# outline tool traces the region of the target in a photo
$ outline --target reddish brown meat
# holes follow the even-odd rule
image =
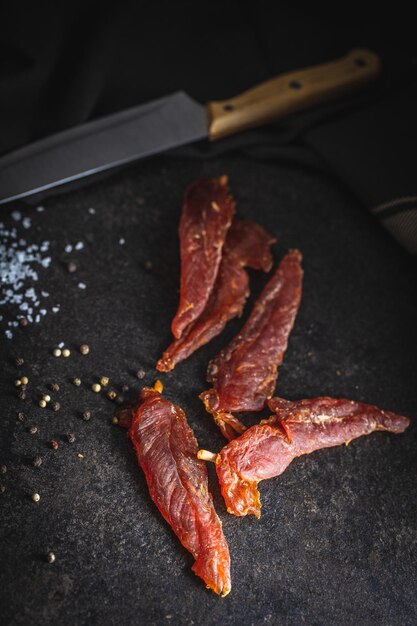
[[[230,441],[235,435],[234,431],[242,432],[245,428],[232,414],[233,412],[258,411],[264,407],[266,400],[272,396],[275,386],[278,373],[278,366],[282,363],[288,340],[300,303],[302,282],[301,253],[295,249],[286,255],[260,295],[248,320],[234,340],[208,365],[208,380],[214,387],[200,395],[208,412],[212,413],[223,433]]]
[[[228,179],[225,175],[218,178],[201,178],[192,183],[186,192],[179,227],[181,264],[180,299],[178,310],[172,322],[172,330],[174,337],[180,338],[187,326],[200,316],[207,302],[215,282],[221,260],[223,245],[235,211],[235,203],[228,190]]]
[[[246,266],[268,272],[272,265],[272,259],[270,247],[275,240],[260,226],[249,221],[234,220],[228,233],[217,278],[207,304],[200,316],[186,328],[180,339],[174,340],[158,362],[156,367],[160,371],[168,371],[173,369],[177,363],[185,359],[196,350],[221,332],[228,321],[242,313],[247,298],[249,294],[249,277],[244,268]]]
[[[238,516],[253,514],[259,517],[261,507],[257,485],[259,481],[280,475],[295,457],[323,448],[337,446],[378,430],[384,430],[396,433],[402,433],[409,424],[409,419],[391,412],[382,410],[374,406],[348,400],[324,397],[290,402],[276,397],[268,402],[269,407],[276,413],[272,418],[250,428],[242,435],[225,446],[216,458],[216,468],[228,512]]]
[[[162,398],[159,385],[152,388],[145,388],[141,395],[142,402],[133,417],[129,433],[135,448],[138,460],[145,474],[151,497],[165,519],[171,526],[183,545],[196,558],[193,567],[194,572],[204,580],[207,586],[222,596],[228,595],[231,587],[229,550],[208,489],[208,479],[205,464],[197,458],[197,442],[181,408]]]

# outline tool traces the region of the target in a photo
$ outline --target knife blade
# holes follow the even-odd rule
[[[378,76],[381,66],[380,59],[373,51],[355,48],[342,58],[308,68],[282,74],[226,101],[214,101],[204,105],[198,103],[182,91],[69,129],[23,147],[0,158],[0,204],[46,192],[67,183],[103,172],[182,145],[205,139],[214,141],[235,133],[271,122],[350,93]]]

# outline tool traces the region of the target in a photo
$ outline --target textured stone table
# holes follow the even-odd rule
[[[303,300],[278,382],[277,393],[291,399],[327,394],[361,400],[416,418],[416,272],[411,260],[345,191],[324,177],[293,166],[260,163],[232,155],[208,162],[164,157],[138,164],[99,183],[44,202],[44,213],[16,204],[32,221],[27,240],[51,241],[52,266],[40,275],[39,283],[61,307],[58,314],[47,314],[40,323],[17,329],[11,342],[2,338],[1,418],[1,459],[9,469],[0,481],[7,488],[1,496],[1,624],[113,625],[172,624],[324,624],[409,625],[417,623],[416,587],[416,427],[399,436],[380,433],[296,460],[281,477],[262,483],[263,517],[238,519],[226,514],[213,470],[209,468],[213,495],[231,549],[233,590],[225,600],[214,596],[190,570],[192,561],[151,502],[126,433],[110,423],[115,407],[105,396],[92,393],[89,386],[104,374],[114,384],[127,383],[131,390],[124,396],[133,399],[142,383],[155,382],[154,364],[170,340],[169,322],[177,306],[179,269],[177,227],[184,188],[195,176],[228,173],[240,216],[255,219],[279,238],[274,250],[276,263],[290,247],[299,247],[304,253],[305,283]],[[205,386],[206,363],[236,332],[243,320],[233,321],[222,335],[167,375],[161,375],[167,396],[184,408],[201,446],[218,451],[223,440],[196,396]],[[26,360],[21,372],[30,378],[27,401],[18,400],[13,384],[17,371],[12,359],[19,354]],[[58,413],[36,406],[49,381],[57,381],[62,389],[52,397],[62,404]],[[51,350],[63,341],[72,351],[68,359],[52,357]],[[64,245],[83,240],[85,248],[67,255]],[[252,272],[253,295],[259,292],[265,278]],[[43,465],[36,469],[30,462],[35,454],[43,456]],[[68,274],[64,264],[72,258],[79,268]],[[90,355],[81,357],[77,347],[89,343]],[[133,375],[141,367],[147,372],[143,382]],[[44,557],[49,549],[57,555],[52,565]],[[23,424],[15,418],[20,409],[28,416]],[[81,413],[88,408],[94,416],[84,422]],[[31,423],[39,427],[36,436],[26,432]],[[77,436],[72,446],[65,438],[70,431]],[[42,495],[37,505],[30,496],[35,490]],[[79,388],[70,383],[75,375],[83,380]],[[54,438],[60,445],[55,452],[48,443]],[[4,208],[4,222],[13,224]]]

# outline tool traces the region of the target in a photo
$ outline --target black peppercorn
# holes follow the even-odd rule
[[[18,421],[23,422],[25,421],[25,414],[23,412],[19,412],[18,411],[17,416]]]
[[[92,415],[91,411],[87,410],[83,412],[82,416],[84,420],[85,421],[89,421],[91,419]]]
[[[1,465],[0,466],[0,474],[4,474],[3,475],[7,473],[7,466],[3,464]]]
[[[124,398],[121,396],[117,396],[115,399],[116,404],[121,405],[124,403]]]
[[[58,392],[60,388],[58,384],[56,383],[50,383],[49,387],[51,391]]]
[[[43,460],[41,456],[37,455],[32,460],[32,465],[35,467],[40,467],[42,464]]]
[[[25,400],[27,396],[26,391],[27,390],[21,389],[17,394],[19,399],[21,400]]]
[[[122,384],[121,386],[121,390],[124,394],[125,393],[129,391],[129,386],[126,384]]]
[[[33,426],[30,426],[28,430],[30,434],[36,434],[38,431],[37,427],[35,425],[31,425]]]
[[[24,317],[19,320],[19,323],[21,327],[25,327],[27,326],[29,322],[28,322],[27,318]]]
[[[5,485],[1,484],[0,487],[0,494],[3,494],[6,490],[6,489]]]
[[[57,411],[60,409],[60,403],[56,401],[55,401],[53,402],[52,402],[51,406],[52,410],[56,412]]]
[[[24,359],[21,357],[16,357],[15,359],[15,363],[16,367],[21,367],[24,363]]]
[[[67,436],[68,443],[73,444],[76,440],[75,434],[71,433],[68,433]]]
[[[140,368],[137,372],[136,376],[137,376],[138,379],[143,379],[145,377],[146,373],[144,370],[145,369]]]

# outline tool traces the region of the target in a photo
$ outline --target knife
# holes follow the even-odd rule
[[[215,141],[235,133],[271,122],[350,93],[378,76],[381,66],[379,57],[372,51],[365,49],[354,49],[340,59],[277,76],[231,99],[210,102],[206,105],[199,104],[182,91],[69,129],[23,147],[0,158],[0,204],[56,188],[64,184],[130,163],[136,160],[186,144],[205,139]]]

